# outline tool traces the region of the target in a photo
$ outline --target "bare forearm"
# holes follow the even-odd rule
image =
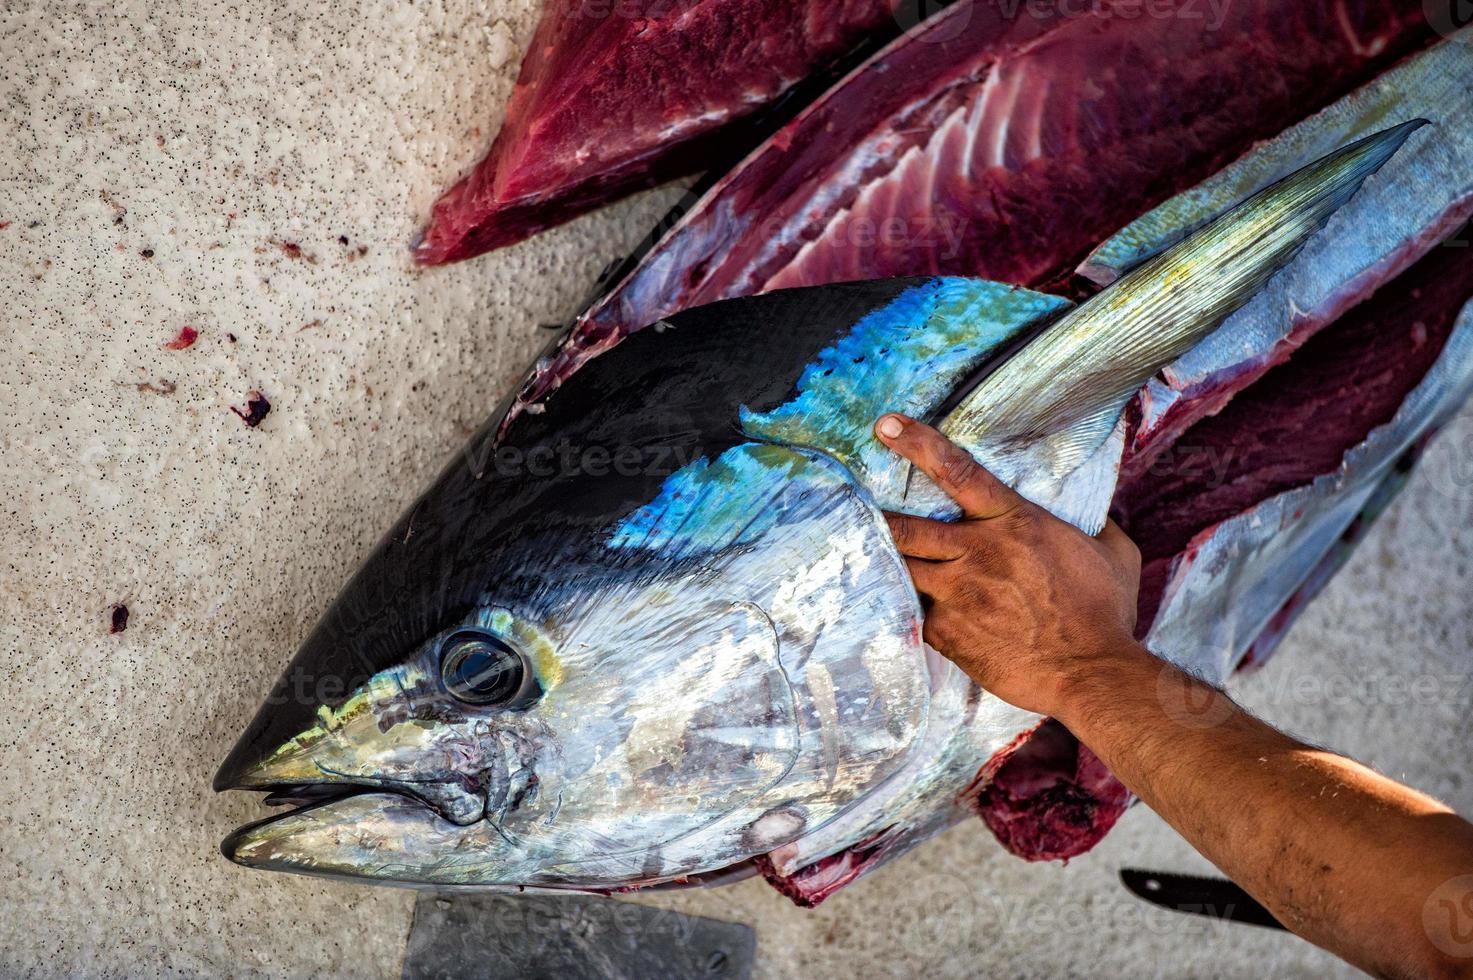
[[[1473,873],[1473,828],[1445,807],[1350,760],[1305,745],[1252,718],[1217,691],[1131,645],[1099,657],[1100,667],[1070,686],[1056,714],[1130,788],[1208,858],[1276,914],[1291,930],[1374,973],[1389,976],[1473,972],[1473,961],[1445,958],[1424,923],[1424,909],[1435,891],[1455,876]]]

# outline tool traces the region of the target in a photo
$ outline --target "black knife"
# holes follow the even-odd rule
[[[1266,908],[1235,883],[1225,879],[1130,869],[1121,869],[1120,876],[1125,887],[1137,896],[1155,905],[1174,911],[1281,930],[1286,928]]]

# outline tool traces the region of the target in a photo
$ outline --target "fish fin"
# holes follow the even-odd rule
[[[1054,479],[1063,480],[1093,456],[1119,424],[1127,399],[1122,399],[1107,405],[1092,414],[1083,417],[1066,427],[1027,444],[1024,452],[1034,457],[1039,469]]]
[[[1127,402],[1155,373],[1204,339],[1262,288],[1426,121],[1412,120],[1346,146],[1256,194],[1135,269],[1115,284],[1051,325],[973,391],[941,421],[940,430],[1029,499],[1092,532],[1102,527],[1123,444],[1122,413]],[[912,487],[911,506],[937,504],[925,488]]]
[[[1258,193],[1152,259],[1053,324],[976,389],[945,420],[944,431],[973,443],[1044,439],[1068,430],[1060,446],[1066,458],[1079,458],[1093,448],[1086,436],[1109,433],[1100,416],[1115,410],[1158,371],[1200,342],[1257,293],[1328,221],[1425,121],[1416,119],[1348,145]]]
[[[1217,210],[1199,219],[1161,229],[1147,228],[1138,231],[1134,225],[1129,226],[1091,252],[1075,271],[1077,275],[1101,288],[1105,288],[1224,215],[1231,207]]]
[[[1073,433],[1063,447],[1051,447],[1052,458],[1049,462],[1057,466],[1066,458],[1070,461],[1063,476],[1050,479],[1030,479],[1025,475],[1017,481],[1017,489],[1023,496],[1091,535],[1098,534],[1104,527],[1115,491],[1128,426],[1122,411],[1114,411],[1090,420],[1091,430]],[[1026,468],[1025,474],[1043,473],[1043,465]],[[1094,431],[1102,424],[1106,427],[1102,436]]]

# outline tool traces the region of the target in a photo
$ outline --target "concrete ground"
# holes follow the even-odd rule
[[[480,154],[497,125],[536,12],[533,0],[367,0],[168,4],[18,0],[0,7],[0,310],[0,632],[8,674],[0,730],[0,975],[397,975],[412,903],[410,892],[243,871],[218,856],[218,839],[260,812],[256,799],[211,794],[209,777],[295,646],[376,539],[528,364],[552,323],[573,313],[602,265],[634,244],[677,192],[658,191],[489,257],[443,270],[416,271],[405,249],[437,192]],[[760,882],[645,900],[757,926],[761,976],[1327,976],[1347,971],[1290,936],[1149,912],[1114,882],[1120,865],[1199,870],[1205,865],[1152,814],[1138,807],[1099,850],[1064,867],[1027,865],[1003,854],[980,823],[963,827],[842,893],[816,912],[799,912]],[[1354,754],[1473,813],[1467,756],[1473,609],[1473,415],[1465,413],[1434,447],[1411,487],[1289,639],[1278,660],[1238,690],[1250,706],[1299,733]],[[257,430],[229,412],[260,390],[273,408]],[[122,601],[131,611],[126,633],[108,635],[109,608]],[[200,332],[192,348],[164,349],[186,324]]]

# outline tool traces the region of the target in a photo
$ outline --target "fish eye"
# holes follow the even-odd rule
[[[460,631],[446,638],[441,647],[441,676],[447,690],[459,701],[481,706],[510,706],[526,700],[536,683],[528,684],[531,673],[524,657],[512,646],[493,634],[477,631]]]

